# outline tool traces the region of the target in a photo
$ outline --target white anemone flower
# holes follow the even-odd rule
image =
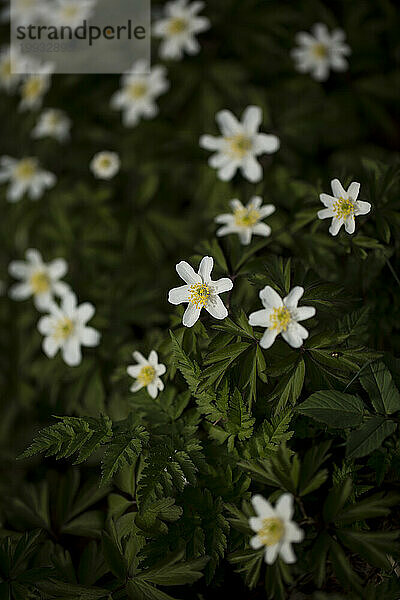
[[[289,493],[285,493],[279,497],[274,508],[269,501],[260,495],[253,496],[251,500],[252,504],[257,516],[249,518],[249,525],[256,535],[251,538],[250,544],[253,549],[265,548],[265,562],[269,565],[273,564],[279,555],[285,563],[290,564],[296,562],[296,557],[293,551],[291,544],[301,542],[304,537],[304,532],[292,519],[294,511],[293,504],[293,496]]]
[[[210,23],[209,19],[198,15],[199,11],[204,8],[204,2],[200,1],[190,2],[189,4],[187,0],[175,0],[166,4],[165,9],[165,17],[154,23],[153,30],[153,34],[157,37],[162,38],[159,53],[161,58],[165,59],[178,60],[182,59],[185,52],[190,55],[196,54],[200,51],[200,46],[195,36],[200,33],[210,29]]]
[[[208,135],[201,136],[199,145],[207,150],[216,151],[210,158],[208,162],[211,167],[217,169],[219,178],[224,181],[231,180],[239,168],[244,177],[251,182],[259,182],[262,178],[262,167],[255,158],[265,153],[269,154],[277,151],[281,145],[277,136],[270,134],[258,133],[262,120],[262,111],[260,107],[250,106],[244,110],[241,123],[229,110],[223,110],[217,113],[216,118],[223,137],[216,137]]]
[[[71,121],[64,111],[57,109],[50,108],[43,110],[36,124],[31,133],[32,137],[36,139],[51,137],[62,143],[68,140],[70,136]]]
[[[48,23],[55,26],[67,26],[74,28],[82,25],[84,20],[88,20],[92,14],[97,0],[52,0],[51,4],[42,11],[42,18]]]
[[[41,19],[43,8],[45,4],[45,0],[6,0],[7,7],[3,8],[0,14],[0,21],[8,21],[12,18],[13,25],[18,25],[27,26],[36,23]]]
[[[340,29],[336,29],[329,33],[327,26],[321,23],[317,23],[311,29],[312,33],[300,32],[296,35],[296,41],[300,46],[292,50],[291,54],[296,64],[296,69],[301,73],[309,72],[314,79],[318,81],[323,81],[328,79],[330,70],[337,71],[345,71],[348,67],[348,63],[345,57],[351,53],[351,48],[345,43],[345,33]]]
[[[41,107],[44,96],[50,87],[51,81],[51,76],[54,71],[55,66],[51,63],[40,63],[32,60],[27,63],[26,72],[30,74],[24,76],[22,82],[20,89],[21,99],[19,106],[19,111],[32,110],[36,110]]]
[[[42,256],[38,250],[34,249],[28,249],[25,254],[26,261],[12,261],[9,266],[9,274],[22,282],[13,285],[9,291],[10,297],[15,300],[24,300],[33,296],[35,305],[38,310],[43,311],[47,309],[56,296],[62,297],[70,291],[69,285],[59,280],[66,275],[68,269],[66,261],[61,258],[56,259],[47,264],[43,262]]]
[[[158,362],[158,356],[156,351],[152,350],[147,360],[139,351],[133,352],[133,356],[138,364],[136,365],[131,365],[127,367],[127,373],[136,380],[131,386],[130,391],[135,392],[139,391],[141,388],[146,387],[149,394],[154,400],[157,396],[159,391],[164,390],[164,385],[160,377],[165,374],[166,368],[164,364]]]
[[[332,218],[331,225],[329,231],[333,236],[337,235],[343,224],[347,233],[352,234],[355,230],[355,217],[369,213],[371,209],[371,204],[364,201],[357,200],[360,188],[360,184],[356,182],[352,182],[346,192],[338,179],[331,180],[331,185],[333,196],[324,193],[320,194],[320,199],[326,208],[318,211],[318,219]]]
[[[12,53],[9,46],[5,46],[1,49],[0,56],[0,88],[5,89],[9,94],[14,93],[22,79],[23,75],[17,71],[22,70],[27,59],[19,52],[18,47],[13,48]]]
[[[95,329],[86,325],[88,321],[92,318],[95,312],[95,308],[92,304],[87,302],[77,306],[77,299],[75,293],[69,293],[62,298],[60,306],[53,302],[49,308],[49,314],[41,318],[38,323],[38,330],[44,337],[42,347],[44,352],[48,357],[53,358],[60,349],[62,356],[65,363],[70,366],[76,366],[80,364],[82,359],[81,346],[94,347],[98,345],[100,341],[100,333]]]
[[[118,172],[120,168],[120,159],[117,153],[107,151],[103,151],[96,154],[93,158],[90,164],[90,168],[96,178],[108,180],[115,176]]]
[[[228,213],[219,215],[215,218],[215,222],[224,225],[216,231],[216,236],[224,236],[233,233],[237,233],[239,237],[241,244],[246,245],[250,244],[253,234],[268,237],[271,233],[271,228],[266,224],[260,221],[275,212],[275,206],[271,204],[266,205],[262,205],[262,198],[254,195],[245,207],[238,199],[231,200],[230,203],[233,213]]]
[[[211,277],[214,261],[212,257],[204,256],[200,263],[198,273],[185,261],[179,262],[176,266],[176,270],[179,276],[185,281],[185,285],[170,290],[168,298],[169,302],[175,305],[183,303],[188,303],[182,322],[185,327],[192,327],[197,321],[203,307],[212,316],[217,319],[223,319],[227,317],[228,311],[218,295],[233,289],[233,282],[228,278],[222,278],[217,281],[212,281]]]
[[[20,159],[16,159],[8,156],[4,156],[0,158],[0,183],[10,182],[7,191],[7,200],[11,202],[17,202],[27,193],[31,200],[36,200],[40,198],[45,190],[54,186],[56,182],[56,176],[52,173],[44,170],[40,168],[38,160],[32,157]]]
[[[308,331],[299,322],[310,318],[314,316],[316,312],[315,308],[307,306],[297,307],[298,303],[304,292],[304,288],[299,286],[294,287],[286,297],[282,300],[278,293],[270,286],[266,286],[258,293],[264,308],[249,315],[249,324],[253,326],[258,326],[265,327],[266,330],[260,341],[260,346],[266,349],[272,346],[277,336],[281,334],[284,340],[291,346],[298,349],[308,337]]]
[[[147,119],[154,118],[158,113],[158,107],[155,100],[158,96],[167,91],[169,87],[169,83],[166,77],[166,69],[162,66],[155,66],[150,68],[147,61],[143,60],[137,60],[133,65],[130,71],[124,74],[121,80],[122,88],[113,95],[111,99],[111,107],[117,110],[123,110],[123,116],[122,118],[124,126],[129,127],[136,126],[142,118]]]

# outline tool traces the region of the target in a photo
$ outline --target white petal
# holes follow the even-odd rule
[[[9,291],[9,296],[14,300],[24,300],[28,298],[32,295],[32,289],[29,283],[20,283],[12,286],[11,287]]]
[[[275,508],[276,513],[282,520],[287,521],[291,521],[294,511],[293,502],[293,498],[292,494],[288,493],[283,493],[279,498],[276,503]]]
[[[257,516],[263,519],[273,517],[275,516],[275,512],[269,501],[259,494],[255,494],[251,499],[251,502],[254,509],[257,514]]]
[[[331,186],[333,194],[336,198],[344,197],[346,200],[348,196],[346,192],[338,179],[335,179],[331,181]]]
[[[349,215],[344,221],[346,233],[353,234],[355,230],[355,220],[354,215]]]
[[[301,306],[303,307],[298,307],[295,311],[294,318],[296,321],[300,321],[305,320],[311,318],[316,314],[316,310],[314,307],[306,306]]]
[[[45,337],[42,344],[42,348],[44,352],[49,358],[53,358],[56,354],[60,347],[60,344],[51,336],[47,336],[49,337]]]
[[[187,302],[189,297],[189,291],[190,285],[184,285],[172,289],[169,291],[168,300],[171,304],[177,305],[183,302]]]
[[[75,317],[75,313],[76,309],[77,301],[76,295],[72,292],[63,297],[62,302],[62,309],[66,314],[69,318]]]
[[[319,211],[318,211],[317,215],[319,219],[322,219],[329,218],[333,217],[335,213],[333,211],[331,208],[326,208]]]
[[[267,308],[280,308],[283,304],[282,300],[278,293],[270,286],[266,285],[259,293],[259,296],[261,300],[264,307]]]
[[[285,524],[285,541],[292,542],[297,542],[295,543],[301,542],[304,538],[304,531],[294,522],[292,521]]]
[[[34,302],[35,306],[39,311],[44,312],[48,310],[53,301],[53,297],[51,293],[49,292],[45,292],[41,294],[35,294],[34,297]]]
[[[216,120],[224,137],[231,136],[241,132],[242,128],[241,124],[237,121],[236,117],[228,110],[222,110],[216,114]]]
[[[229,203],[233,211],[240,210],[241,210],[245,207],[243,205],[237,198],[230,200],[230,202]]]
[[[147,386],[147,390],[150,396],[154,399],[157,397],[158,393],[158,388],[156,383],[154,381]]]
[[[146,358],[138,351],[134,351],[133,354],[134,359],[141,365],[148,365],[148,362]]]
[[[247,134],[254,135],[258,130],[262,122],[262,111],[260,107],[256,106],[248,106],[245,110],[242,117],[242,123],[244,129]]]
[[[206,256],[202,258],[202,259],[199,266],[199,272],[198,272],[201,278],[204,283],[209,283],[211,279],[211,273],[213,268],[214,262],[213,258],[209,256]]]
[[[250,545],[252,549],[256,550],[262,547],[263,545],[262,541],[261,540],[257,534],[250,539]]]
[[[252,530],[256,532],[258,532],[262,527],[263,523],[263,519],[260,517],[250,517],[249,520],[249,524]]]
[[[248,245],[251,243],[252,235],[252,228],[248,227],[244,228],[242,228],[238,229],[238,233],[240,241],[242,245]]]
[[[266,547],[265,554],[265,562],[270,565],[274,563],[278,555],[280,547],[280,543],[274,544],[276,545]]]
[[[281,545],[279,553],[281,557],[286,564],[292,564],[296,562],[296,557],[289,542],[286,542]]]
[[[268,225],[264,223],[258,223],[252,227],[252,230],[253,234],[254,234],[266,237],[270,236],[271,232],[271,227]]]
[[[137,378],[142,368],[142,365],[129,365],[127,368],[127,372],[129,376],[133,378]]]
[[[256,160],[254,156],[250,154],[244,158],[241,168],[243,174],[249,181],[254,183],[258,182],[262,179],[263,173],[262,168],[258,161]]]
[[[95,313],[95,307],[90,303],[86,302],[79,305],[79,306],[76,310],[76,315],[80,322],[84,324],[90,320],[93,316]]]
[[[69,285],[64,282],[60,281],[57,281],[52,284],[53,293],[60,297],[62,297],[68,294],[69,293],[71,293],[71,289]]]
[[[321,193],[319,197],[321,202],[328,208],[332,208],[333,204],[336,200],[336,197],[333,197],[325,193]]]
[[[260,346],[265,349],[266,349],[270,348],[273,344],[278,334],[277,330],[270,328],[272,329],[266,329],[260,341]]]
[[[194,270],[186,261],[180,261],[176,266],[176,270],[179,276],[188,284],[201,283],[201,278]]]
[[[302,346],[304,340],[308,338],[308,332],[303,326],[298,323],[292,321],[289,325],[286,331],[282,332],[282,337],[291,347],[298,348]]]
[[[79,339],[75,336],[70,336],[65,342],[62,348],[62,355],[65,362],[68,366],[76,366],[80,364],[82,359],[81,350]]]
[[[209,300],[205,306],[205,308],[210,315],[217,319],[225,319],[228,315],[228,311],[220,298],[216,295]]]
[[[270,315],[270,311],[266,309],[261,309],[250,314],[249,317],[249,323],[251,326],[255,326],[268,327],[269,325]]]
[[[329,229],[329,233],[334,236],[338,233],[340,229],[343,224],[343,219],[333,218]]]
[[[265,153],[270,154],[274,153],[278,151],[280,147],[280,141],[278,137],[272,134],[267,134],[261,133],[256,136],[254,142],[253,149],[255,154],[257,155]]]
[[[166,367],[165,365],[160,363],[155,367],[157,376],[161,376],[165,374],[166,372]]]
[[[131,385],[130,390],[130,391],[134,393],[140,390],[143,386],[143,384],[138,380]]]
[[[213,289],[215,294],[220,294],[229,291],[233,288],[233,283],[231,279],[227,278],[222,278],[212,283]]]
[[[64,276],[67,272],[68,268],[67,264],[65,260],[61,258],[57,259],[56,259],[49,263],[48,267],[48,271],[52,279],[59,279]]]
[[[83,346],[93,347],[97,346],[100,342],[101,335],[97,330],[91,327],[84,327],[80,333],[80,340]]]
[[[54,325],[54,318],[50,316],[43,316],[45,317],[41,317],[38,323],[38,329],[39,333],[45,336],[49,336],[52,333]]]
[[[290,310],[297,308],[297,305],[300,299],[304,293],[304,288],[300,286],[295,286],[290,292],[284,299],[283,301],[286,307]]]
[[[223,181],[230,181],[234,176],[238,168],[240,163],[239,162],[235,160],[231,160],[230,162],[226,164],[223,168],[219,169],[218,174],[219,179]]]
[[[347,191],[348,197],[350,197],[354,200],[356,200],[358,196],[360,188],[360,183],[354,182],[352,182],[349,187]]]
[[[156,367],[156,366],[158,363],[158,356],[156,351],[155,350],[151,350],[150,355],[149,353],[148,361],[151,366]]]
[[[184,326],[188,327],[192,327],[197,321],[199,318],[201,310],[200,308],[196,308],[193,304],[190,303],[186,309],[185,313],[184,313],[182,322]]]
[[[260,214],[260,218],[262,218],[262,219],[267,217],[274,213],[276,209],[274,205],[270,204],[268,204],[260,207],[258,210]]]
[[[12,261],[9,265],[8,270],[10,274],[14,277],[19,279],[23,279],[27,277],[30,271],[31,267],[24,262],[22,261]]]
[[[371,209],[371,204],[367,202],[363,201],[358,201],[355,203],[356,205],[355,215],[363,215],[369,213]]]
[[[200,138],[199,143],[202,148],[212,151],[217,150],[221,147],[221,138],[209,135],[202,135]]]
[[[26,252],[26,257],[29,262],[36,267],[42,266],[43,264],[42,256],[40,252],[36,249],[29,248]]]

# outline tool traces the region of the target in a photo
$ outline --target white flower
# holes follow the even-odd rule
[[[252,504],[257,516],[249,518],[249,525],[256,535],[251,538],[250,544],[253,549],[258,549],[265,546],[265,562],[270,565],[273,564],[279,555],[285,563],[290,564],[296,562],[296,557],[293,551],[291,544],[301,542],[304,537],[304,532],[292,519],[294,510],[293,507],[293,496],[289,493],[282,494],[276,503],[275,508],[265,498],[260,495],[253,496],[251,500]]]
[[[8,181],[10,182],[7,192],[7,199],[11,202],[17,202],[27,193],[31,200],[38,200],[42,195],[45,189],[49,188],[55,185],[56,181],[56,177],[53,173],[40,169],[37,158],[24,158],[19,160],[8,156],[4,156],[0,158],[0,183]]]
[[[40,19],[44,3],[43,0],[8,0],[7,5],[0,13],[0,21],[9,21],[12,15],[13,22],[17,25],[27,25],[36,23]]]
[[[190,3],[186,0],[176,0],[165,5],[165,17],[156,22],[153,27],[153,34],[163,40],[160,46],[160,56],[164,59],[180,60],[185,52],[190,55],[199,53],[200,47],[195,36],[200,33],[210,28],[210,22],[208,18],[204,17],[199,17],[197,13],[204,8],[204,2],[198,1]]]
[[[28,64],[26,70],[29,74],[24,76],[20,87],[21,99],[19,106],[19,111],[30,110],[35,110],[40,108],[45,94],[49,89],[51,82],[51,75],[54,70],[54,65],[51,63],[41,63],[31,60]]]
[[[89,19],[92,13],[97,0],[52,0],[51,5],[41,12],[43,19],[55,26],[67,26],[74,28],[83,24],[83,21]]]
[[[265,309],[254,312],[249,315],[249,324],[253,326],[259,326],[267,328],[260,341],[260,346],[266,349],[272,346],[277,336],[281,333],[284,340],[292,347],[297,348],[301,346],[303,342],[308,336],[308,332],[299,322],[310,318],[314,316],[316,312],[315,308],[306,306],[298,307],[297,305],[304,292],[304,288],[297,286],[292,289],[288,295],[283,300],[273,288],[269,286],[265,286],[258,294]]]
[[[274,204],[262,205],[262,197],[256,196],[251,198],[246,207],[237,199],[230,200],[230,204],[234,214],[223,214],[219,215],[215,218],[215,222],[224,225],[216,233],[217,237],[235,233],[239,235],[240,242],[244,245],[249,245],[253,234],[268,237],[271,233],[271,228],[266,224],[261,222],[261,220],[272,214],[275,210]]]
[[[160,377],[165,374],[166,368],[164,364],[158,363],[158,354],[152,349],[147,360],[139,351],[133,352],[133,356],[138,364],[136,365],[131,365],[127,367],[127,373],[136,380],[131,386],[130,391],[135,392],[146,386],[149,394],[154,400],[157,396],[159,391],[164,390],[164,385]]]
[[[326,208],[318,211],[318,218],[323,219],[333,217],[329,231],[335,237],[344,223],[346,233],[352,234],[355,230],[355,216],[364,215],[370,212],[371,208],[371,204],[367,202],[357,200],[360,188],[360,184],[356,182],[352,182],[346,192],[338,179],[331,180],[331,185],[333,196],[324,193],[320,194],[320,199]]]
[[[184,314],[182,324],[187,327],[191,327],[196,323],[199,318],[201,310],[204,307],[214,318],[223,319],[227,317],[228,312],[218,294],[232,290],[233,282],[228,278],[222,278],[217,281],[211,281],[211,272],[213,268],[214,261],[212,257],[204,256],[200,263],[198,273],[185,261],[179,262],[176,266],[176,270],[179,275],[187,284],[169,291],[168,301],[175,305],[182,303],[188,303],[188,306]]]
[[[76,366],[80,364],[82,359],[81,350],[81,346],[93,347],[98,345],[100,341],[100,333],[92,327],[87,327],[86,324],[93,316],[95,312],[95,308],[92,304],[87,302],[77,306],[77,299],[74,293],[69,293],[62,298],[60,307],[53,302],[48,309],[50,314],[41,318],[38,323],[38,329],[41,334],[45,336],[42,346],[44,352],[48,357],[53,358],[60,348],[64,362],[70,366]]]
[[[62,143],[68,140],[70,136],[71,121],[63,110],[49,108],[42,111],[40,116],[36,125],[31,133],[32,137],[37,139],[47,137],[51,137]]]
[[[120,167],[120,159],[117,153],[107,151],[103,151],[96,154],[93,158],[90,164],[90,167],[95,177],[102,179],[111,179],[119,171]]]
[[[299,32],[296,36],[296,40],[299,45],[299,47],[292,50],[291,54],[296,63],[297,70],[303,73],[310,72],[312,77],[316,80],[321,81],[328,79],[330,69],[337,71],[345,71],[348,67],[347,59],[343,58],[351,53],[350,47],[344,42],[345,38],[345,33],[340,29],[336,29],[330,34],[325,24],[319,23],[312,26],[312,34],[304,32]]]
[[[209,166],[218,169],[218,175],[221,180],[227,181],[232,179],[239,167],[245,178],[252,182],[259,182],[262,178],[262,167],[255,158],[265,153],[274,153],[279,149],[280,143],[276,136],[257,132],[262,122],[262,111],[260,107],[254,106],[248,106],[244,112],[240,123],[229,110],[224,110],[217,113],[216,120],[221,130],[222,137],[216,137],[207,135],[200,136],[200,146],[208,150],[217,152],[209,158]]]
[[[19,84],[23,76],[22,74],[15,72],[21,70],[26,61],[26,60],[19,51],[17,47],[13,48],[12,56],[9,46],[4,46],[0,53],[0,88],[4,89],[9,93],[13,93]]]
[[[54,299],[54,295],[62,297],[68,293],[70,289],[69,286],[60,280],[66,274],[68,269],[66,261],[62,258],[56,259],[47,264],[43,262],[42,257],[39,251],[35,249],[28,249],[25,254],[26,262],[22,261],[12,261],[9,266],[9,274],[22,281],[12,286],[9,291],[10,297],[16,300],[24,300],[33,295],[36,308],[41,311],[46,310]]]
[[[149,70],[148,62],[144,60],[137,60],[133,65],[130,71],[124,74],[121,80],[122,89],[116,92],[111,99],[111,104],[112,108],[123,111],[123,124],[128,127],[132,127],[138,124],[141,118],[150,119],[154,117],[158,114],[158,108],[154,100],[169,88],[169,83],[166,77],[166,69],[162,66],[155,66],[150,69],[150,73],[146,74]]]

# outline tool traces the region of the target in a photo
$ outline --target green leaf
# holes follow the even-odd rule
[[[302,414],[324,423],[329,426],[335,428],[357,427],[361,424],[363,416],[364,408],[363,402],[356,396],[347,394],[333,390],[321,390],[311,395],[308,399],[297,407],[297,411]]]
[[[375,362],[364,369],[360,378],[361,384],[368,393],[371,401],[375,409],[378,413],[388,415],[400,410],[400,394],[396,386],[393,381],[390,371],[383,362]]]
[[[380,447],[385,438],[394,433],[397,427],[396,423],[380,416],[372,416],[357,430],[350,433],[347,441],[346,450],[346,456],[349,458],[358,458],[368,455],[376,449]]]
[[[102,462],[102,482],[108,482],[118,470],[130,464],[134,463],[142,451],[149,441],[149,434],[142,425],[135,425],[129,419],[128,422],[123,424],[120,428],[116,430],[112,439],[108,444]]]

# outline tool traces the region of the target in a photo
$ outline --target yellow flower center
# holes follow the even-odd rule
[[[136,82],[129,85],[129,94],[132,98],[136,100],[142,98],[146,95],[148,88],[147,84],[143,82]]]
[[[288,308],[283,306],[279,308],[274,308],[273,312],[270,318],[271,328],[280,331],[286,331],[289,324],[291,320],[291,314]]]
[[[22,88],[22,97],[25,99],[30,99],[30,100],[34,99],[40,95],[43,89],[43,82],[41,78],[37,76],[32,76],[25,82]]]
[[[355,210],[355,206],[352,198],[346,199],[340,196],[333,204],[333,209],[335,214],[337,218],[341,219],[345,219],[350,216],[354,214]]]
[[[17,165],[14,172],[17,179],[23,179],[27,180],[31,179],[34,175],[36,171],[36,165],[33,159],[28,158],[26,159],[22,159]]]
[[[197,283],[190,286],[189,291],[190,291],[189,302],[193,304],[196,308],[200,308],[206,305],[210,295],[210,288],[206,284],[202,283]]]
[[[280,518],[274,517],[263,519],[262,523],[262,527],[257,533],[257,534],[264,546],[272,546],[276,544],[280,541],[284,534],[284,524]]]
[[[54,334],[54,338],[64,340],[68,338],[72,333],[74,329],[74,324],[72,320],[66,317],[58,321]]]
[[[327,48],[324,44],[320,43],[315,43],[312,48],[312,52],[315,58],[320,59],[326,58],[328,53],[328,49]]]
[[[78,13],[78,7],[73,5],[69,5],[71,6],[66,6],[63,10],[63,15],[68,18],[75,17]]]
[[[2,75],[7,78],[11,76],[11,59],[6,59],[2,64],[1,69]]]
[[[243,158],[248,152],[252,147],[252,143],[251,139],[246,136],[242,134],[236,134],[238,135],[227,137],[225,138],[229,145],[230,152],[234,157],[239,158]]]
[[[168,26],[168,31],[170,35],[176,35],[182,33],[186,30],[187,26],[187,22],[186,20],[182,18],[177,17],[172,19],[171,19]]]
[[[58,125],[61,121],[60,115],[57,113],[49,113],[47,117],[50,127],[54,127]]]
[[[109,157],[102,157],[99,162],[99,167],[102,169],[107,169],[110,167],[111,163],[111,161]]]
[[[258,222],[260,217],[260,213],[255,209],[239,208],[234,211],[235,224],[240,227],[251,227]]]
[[[30,283],[32,290],[34,294],[41,294],[49,290],[50,285],[50,281],[48,276],[45,272],[41,271],[36,271],[31,275],[30,279]]]
[[[152,365],[143,366],[138,376],[138,380],[142,383],[143,386],[147,386],[152,383],[155,377],[156,373],[155,369]]]

